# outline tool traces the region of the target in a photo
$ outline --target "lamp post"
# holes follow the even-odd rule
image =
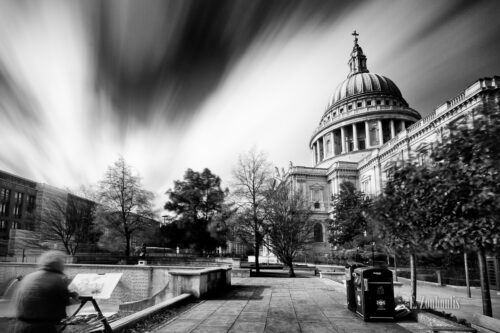
[[[372,266],[374,266],[374,250],[375,242],[373,241],[373,237],[372,239],[372,245],[371,243],[372,247],[371,249],[372,251]]]

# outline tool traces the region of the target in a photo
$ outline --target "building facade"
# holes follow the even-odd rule
[[[425,159],[427,146],[439,143],[445,133],[447,124],[460,118],[469,116],[474,112],[494,103],[498,106],[500,101],[500,77],[480,79],[468,87],[453,99],[445,102],[423,119],[419,113],[408,105],[396,84],[389,78],[369,72],[366,57],[358,42],[357,34],[355,33],[354,45],[348,62],[349,73],[346,79],[338,85],[330,99],[317,127],[314,131],[309,142],[312,158],[312,167],[290,165],[283,178],[295,189],[302,191],[310,202],[314,213],[314,242],[308,254],[310,258],[320,261],[332,251],[328,241],[326,221],[332,209],[331,204],[332,196],[339,193],[341,183],[346,181],[354,183],[357,189],[368,195],[374,196],[381,193],[387,180],[399,162],[416,158]]]
[[[36,220],[36,183],[32,181],[4,172],[0,171],[0,256],[6,256],[9,252],[15,242],[16,237],[25,232],[17,230],[23,230],[31,232],[35,230]]]
[[[65,223],[85,219],[87,223],[77,223],[84,229],[77,233],[82,249],[87,249],[95,242],[94,235],[91,229],[92,215],[96,204],[89,200],[74,195],[58,188],[45,184],[32,181],[0,170],[0,257],[28,255],[38,254],[45,248],[58,248],[64,250],[56,229],[65,227]]]

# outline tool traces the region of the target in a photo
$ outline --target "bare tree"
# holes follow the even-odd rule
[[[264,154],[253,149],[245,154],[240,155],[236,166],[233,172],[233,192],[238,210],[235,229],[238,235],[253,245],[255,254],[255,265],[256,273],[260,274],[259,259],[259,251],[264,239],[265,200],[265,194],[269,187],[271,175],[271,167]]]
[[[266,208],[267,217],[265,223],[266,239],[266,244],[271,250],[283,263],[289,267],[289,277],[295,277],[293,266],[293,260],[299,252],[306,249],[307,245],[311,243],[314,225],[310,219],[311,215],[310,205],[304,198],[302,193],[293,191],[286,183],[280,183],[277,188],[269,190],[267,195]]]
[[[123,236],[125,243],[125,255],[130,256],[131,240],[133,234],[145,228],[144,218],[153,218],[152,202],[154,198],[153,193],[142,188],[140,177],[133,174],[131,168],[121,156],[113,165],[108,167],[103,180],[99,184],[99,197],[104,213],[106,226],[116,232]]]
[[[38,236],[28,240],[29,244],[38,247],[47,247],[47,242],[62,244],[69,255],[75,255],[80,248],[82,244],[96,243],[98,234],[94,228],[94,223],[96,211],[96,203],[70,194],[59,194],[54,196],[43,205],[40,217]]]

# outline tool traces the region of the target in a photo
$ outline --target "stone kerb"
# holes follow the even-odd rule
[[[322,272],[324,271],[320,271],[320,278],[324,278],[332,280],[337,282],[342,283],[345,278],[345,273],[341,272],[328,271]]]

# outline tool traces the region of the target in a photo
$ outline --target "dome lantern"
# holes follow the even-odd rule
[[[361,73],[369,73],[366,63],[367,59],[358,43],[358,38],[359,34],[354,30],[352,34],[354,37],[354,45],[353,49],[351,53],[351,57],[348,63],[350,70],[350,74],[349,72],[348,78],[356,74]]]

